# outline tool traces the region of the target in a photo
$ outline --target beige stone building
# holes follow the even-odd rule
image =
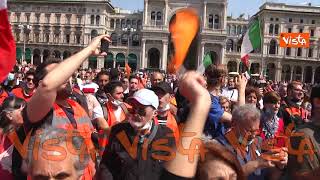
[[[195,50],[197,54],[196,64],[200,64],[205,55],[209,53],[214,62],[226,64],[230,72],[239,71],[241,43],[241,38],[248,28],[249,18],[242,15],[237,18],[227,16],[227,0],[144,0],[144,11],[133,12],[113,7],[109,0],[50,0],[9,0],[9,14],[17,44],[17,56],[18,60],[24,59],[37,65],[51,56],[63,59],[78,51],[89,43],[91,39],[99,34],[108,33],[113,40],[107,57],[91,57],[84,63],[82,67],[105,68],[124,66],[126,60],[133,69],[166,69],[168,62],[169,31],[168,24],[177,10],[186,7],[191,7],[197,10],[201,21],[198,44]],[[320,27],[320,7],[309,5],[304,6],[290,5],[278,3],[264,3],[257,14],[261,21],[263,32],[263,48],[250,54],[251,63],[250,72],[258,75],[264,68],[268,78],[276,81],[285,80],[301,80],[307,82],[320,82],[320,65],[319,61],[320,53],[319,47]],[[312,46],[308,49],[290,49],[280,48],[278,36],[282,32],[310,32]]]

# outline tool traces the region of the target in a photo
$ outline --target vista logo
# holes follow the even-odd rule
[[[309,48],[310,44],[310,34],[308,33],[281,33],[280,36],[280,47],[300,48]]]

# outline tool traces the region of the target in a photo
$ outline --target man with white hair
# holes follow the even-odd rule
[[[261,138],[257,136],[259,134],[260,118],[260,112],[255,106],[250,104],[245,105],[235,108],[232,114],[232,121],[234,122],[234,126],[227,132],[222,136],[217,137],[216,140],[223,145],[227,147],[230,151],[234,153],[242,166],[243,170],[245,174],[249,180],[261,179],[265,179],[269,175],[270,171],[274,171],[280,169],[284,169],[287,163],[288,159],[288,155],[285,148],[280,150],[282,151],[271,154],[278,158],[278,161],[268,159],[261,155],[262,145]]]
[[[167,127],[158,125],[158,123],[155,119],[157,116],[157,110],[159,106],[159,100],[157,95],[153,91],[146,89],[141,89],[134,93],[133,96],[128,99],[128,103],[133,107],[126,119],[127,122],[120,123],[113,126],[111,131],[108,145],[103,155],[103,158],[100,164],[100,169],[97,176],[98,179],[107,179],[108,173],[110,171],[114,180],[139,179],[158,179],[162,169],[162,161],[156,157],[162,156],[163,157],[170,157],[170,152],[169,152],[154,148],[154,142],[158,142],[158,146],[160,141],[166,140],[167,141],[160,144],[167,147],[174,147],[175,139],[167,134],[173,132]],[[145,151],[147,147],[147,152]]]

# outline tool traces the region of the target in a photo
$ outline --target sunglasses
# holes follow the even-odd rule
[[[35,79],[31,78],[26,78],[27,82],[33,81]]]
[[[132,108],[128,109],[129,113],[134,115],[137,114],[141,116],[145,116],[146,114],[146,112],[145,107],[134,107],[136,108]]]

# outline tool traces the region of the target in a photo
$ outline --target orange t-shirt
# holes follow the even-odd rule
[[[15,96],[23,99],[28,102],[31,98],[32,96],[32,94],[28,96],[28,95],[25,94],[23,88],[19,87],[20,88],[16,88],[12,90],[12,92]]]

